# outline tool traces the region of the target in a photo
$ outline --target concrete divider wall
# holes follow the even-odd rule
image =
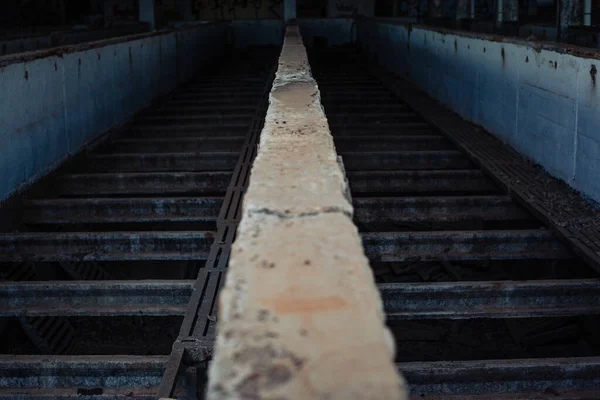
[[[257,155],[252,168],[249,186],[244,198],[242,217],[232,249],[226,281],[219,298],[217,335],[213,360],[210,366],[208,399],[338,399],[342,400],[375,399],[406,399],[406,389],[394,366],[394,341],[384,324],[383,306],[357,230],[352,221],[352,206],[346,196],[346,185],[343,172],[337,161],[334,145],[321,104],[318,88],[311,74],[304,46],[296,26],[288,26]]]
[[[77,152],[87,143],[113,126],[125,121],[142,108],[149,105],[156,96],[164,95],[191,77],[199,67],[220,57],[227,39],[227,23],[205,24],[191,29],[135,37],[131,40],[99,42],[78,51],[78,46],[39,54],[24,53],[21,59],[0,56],[0,201],[7,199],[12,193],[50,171],[69,156]]]
[[[361,19],[358,23],[358,40],[369,56],[387,69],[409,79],[433,97],[466,119],[481,126],[545,168],[550,173],[596,201],[600,201],[600,83],[597,72],[600,67],[600,53],[590,49],[565,48],[555,44],[530,43],[516,39],[503,39],[495,36],[460,33],[445,30],[398,24],[382,23],[372,19]]]
[[[314,43],[314,37],[323,37],[327,39],[328,45],[335,46],[345,45],[354,43],[356,36],[356,25],[353,19],[347,18],[314,18],[312,19],[299,19],[298,24],[301,30],[304,43],[306,47],[312,47]]]

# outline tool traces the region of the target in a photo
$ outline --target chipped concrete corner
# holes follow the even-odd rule
[[[257,158],[252,169],[252,177],[244,202],[243,216],[233,248],[226,282],[220,296],[218,336],[209,375],[208,399],[407,399],[405,382],[396,372],[393,361],[395,351],[392,338],[384,323],[383,306],[357,230],[351,220],[353,209],[347,199],[344,175],[338,164],[334,145],[320,101],[319,91],[310,71],[305,49],[297,27],[288,25]]]

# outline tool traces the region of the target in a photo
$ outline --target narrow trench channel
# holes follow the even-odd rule
[[[236,52],[223,64],[204,70],[159,104],[141,113],[122,131],[72,159],[58,170],[32,187],[3,214],[18,212],[18,223],[11,226],[4,224],[5,233],[0,233],[0,276],[4,283],[15,282],[1,297],[5,305],[0,322],[0,353],[19,355],[89,355],[142,356],[169,355],[179,334],[195,280],[205,268],[228,186],[279,52],[277,47],[260,47]],[[48,305],[37,305],[19,317],[33,293],[24,283],[44,283],[48,288]],[[58,286],[80,282],[84,293],[80,300]],[[116,298],[112,307],[107,303],[111,289],[131,299]],[[96,294],[85,288],[94,282],[105,283]],[[141,287],[128,292],[118,289],[127,283]],[[85,302],[84,310],[69,306],[71,301]],[[153,298],[147,293],[150,289],[159,294]],[[182,289],[173,293],[172,286]]]
[[[309,53],[313,75],[318,83],[322,101],[336,146],[346,169],[355,209],[355,219],[384,301],[389,326],[395,336],[399,369],[403,370],[402,363],[439,361],[498,360],[569,357],[574,358],[600,355],[600,341],[597,334],[600,323],[595,311],[585,307],[597,301],[596,293],[586,294],[584,280],[598,277],[597,273],[572,254],[548,228],[517,204],[464,154],[457,149],[443,133],[433,128],[369,72],[354,48],[332,49],[312,48]]]

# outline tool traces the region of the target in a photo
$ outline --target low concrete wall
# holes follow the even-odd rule
[[[358,23],[358,39],[371,58],[376,59],[382,66],[411,80],[430,95],[468,120],[481,126],[545,168],[549,172],[596,201],[600,201],[600,83],[597,72],[600,67],[600,54],[595,50],[562,46],[555,44],[536,44],[517,39],[500,38],[496,36],[453,32],[448,30],[384,23],[371,19],[361,19]]]
[[[250,183],[244,198],[242,217],[232,249],[226,281],[219,298],[218,333],[209,374],[208,399],[287,399],[291,400],[322,399],[358,400],[363,399],[406,399],[406,389],[393,364],[394,342],[384,323],[383,306],[357,230],[352,221],[352,207],[346,195],[347,186],[321,104],[318,88],[309,68],[306,52],[296,26],[289,26],[287,30],[257,155],[252,168]]]
[[[12,56],[0,57],[0,161],[0,201],[7,199],[12,193],[50,171],[69,156],[77,152],[87,143],[113,126],[123,122],[158,96],[165,94],[192,76],[199,67],[220,56],[227,38],[227,24],[208,24],[193,29],[138,36],[130,40],[102,42],[39,53],[25,53],[18,58]]]
[[[145,24],[135,24],[135,25],[96,30],[88,30],[57,32],[54,34],[39,35],[5,39],[0,39],[0,56],[5,55],[23,52],[36,51],[56,47],[68,45],[73,45],[86,42],[102,40],[115,37],[131,35],[149,31],[149,27]]]
[[[323,37],[327,39],[328,45],[335,46],[344,45],[354,43],[356,36],[356,26],[354,20],[349,18],[317,18],[313,19],[299,19],[298,23],[300,27],[305,46],[312,47],[314,43],[314,37]]]
[[[254,46],[264,46],[268,45],[279,46],[283,43],[283,28],[284,30],[283,20],[256,19],[254,20],[237,20],[231,21],[231,25],[233,32],[233,41],[235,48],[242,48]]]

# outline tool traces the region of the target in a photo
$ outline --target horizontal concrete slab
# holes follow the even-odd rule
[[[223,202],[222,198],[205,198],[199,197],[177,198],[141,198],[103,198],[30,200],[25,202],[24,222],[28,224],[67,224],[90,223],[118,223],[123,224],[132,223],[189,222],[216,221]]]
[[[374,261],[396,262],[403,261],[477,260],[538,259],[557,259],[573,257],[565,245],[548,230],[505,230],[499,231],[488,230],[484,231],[389,232],[365,233],[362,237],[367,255]]]
[[[150,281],[113,281],[91,282],[86,281],[74,282],[4,282],[0,283],[0,316],[25,316],[29,317],[50,316],[157,316],[184,315],[193,289],[194,281],[169,281],[154,280]]]
[[[30,233],[4,234],[0,235],[0,262],[41,261],[95,261],[144,260],[206,260],[215,232],[183,232],[82,232],[60,233]]]
[[[180,172],[187,171],[191,172],[210,171],[232,171],[236,165],[239,155],[237,152],[212,152],[200,154],[187,152],[173,153],[163,152],[165,153],[126,153],[89,155],[86,159],[85,168],[90,171],[99,172],[157,172],[164,171]]]
[[[81,174],[67,174],[57,178],[57,189],[60,194],[65,196],[135,194],[149,194],[156,195],[161,194],[194,193],[208,195],[215,195],[224,194],[231,178],[231,172],[180,172],[176,173],[164,172],[154,172],[152,173],[125,173]]]
[[[596,315],[600,313],[600,305],[589,300],[600,295],[600,282],[595,279],[576,280],[471,282],[379,284],[378,286],[383,296],[387,316],[389,320],[423,319],[456,319],[487,318],[568,317],[576,315]]]

